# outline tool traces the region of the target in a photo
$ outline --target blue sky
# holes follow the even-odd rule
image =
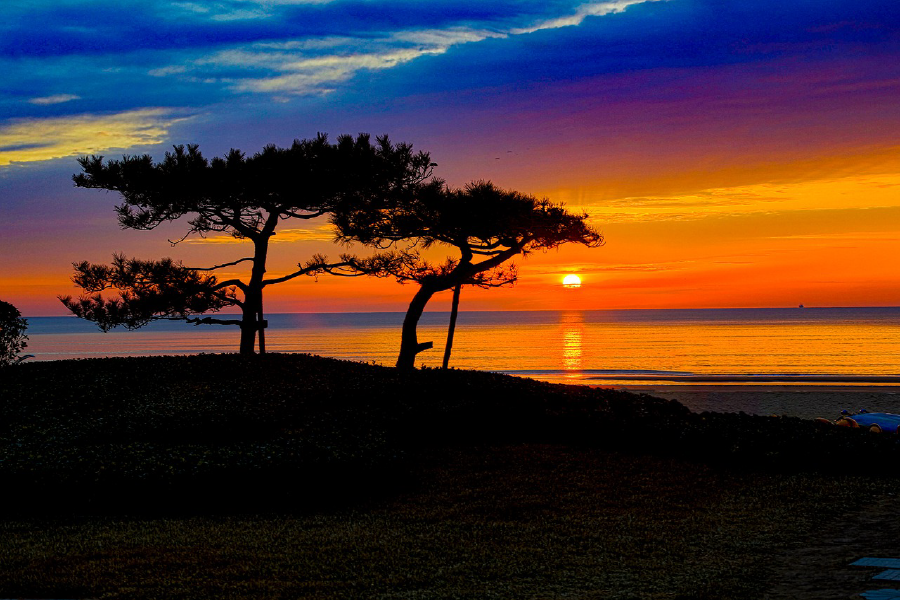
[[[166,131],[191,131],[183,119],[228,121],[234,112],[305,116],[344,110],[358,112],[377,102],[395,104],[411,97],[434,106],[489,105],[522,90],[616,73],[769,61],[786,55],[806,60],[828,60],[850,48],[890,47],[895,53],[900,19],[894,3],[885,0],[768,2],[679,0],[624,0],[589,2],[447,2],[252,0],[205,2],[150,1],[123,5],[109,2],[16,0],[5,3],[5,20],[0,26],[0,66],[6,75],[0,100],[1,131],[30,120],[65,126],[64,117],[113,114],[135,123],[134,142],[156,143]],[[4,149],[52,142],[6,135]]]

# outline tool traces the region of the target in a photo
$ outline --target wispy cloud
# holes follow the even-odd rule
[[[606,200],[602,205],[587,205],[583,206],[595,223],[657,221],[679,221],[706,218],[712,215],[725,215],[748,212],[764,212],[772,210],[778,203],[783,202],[784,198],[774,195],[766,195],[751,190],[736,188],[725,188],[709,190],[673,197],[629,197]]]
[[[587,17],[621,13],[631,5],[668,0],[609,0],[581,5],[573,13],[539,21],[522,27],[498,24],[482,27],[456,25],[443,28],[412,29],[359,36],[309,38],[283,41],[279,43],[258,43],[238,46],[199,58],[186,65],[175,65],[154,69],[153,75],[176,75],[184,73],[190,77],[221,81],[236,91],[279,94],[314,95],[329,93],[362,71],[376,71],[390,69],[426,56],[442,55],[457,46],[486,40],[526,34],[541,30],[580,25]],[[183,7],[206,11],[212,9],[205,4],[184,3]],[[274,0],[270,2],[255,2],[260,6],[293,3],[288,0]]]
[[[185,118],[176,116],[171,109],[155,108],[146,108],[107,115],[93,115],[89,114],[39,119],[35,118],[11,120],[0,126],[0,166],[102,152],[114,149],[127,149],[132,147],[158,144],[165,141],[170,125]]]
[[[148,75],[156,77],[160,77],[169,75],[180,74],[187,72],[187,67],[180,65],[173,65],[171,66],[152,69],[148,71]]]
[[[898,207],[897,186],[900,182],[900,173],[895,173],[857,175],[848,177],[832,177],[785,183],[770,183],[714,188],[675,196],[657,197],[629,197],[605,199],[600,202],[583,197],[566,203],[584,210],[590,215],[591,221],[601,227],[607,223],[622,223],[676,221],[687,221],[792,212],[800,219],[802,215],[826,209],[842,209],[863,210],[878,207]]]
[[[55,95],[32,98],[27,101],[32,104],[41,105],[48,105],[59,104],[80,99],[80,96],[72,94],[59,94]]]
[[[807,234],[780,236],[770,236],[770,239],[797,240],[820,240],[882,242],[895,242],[900,241],[900,231],[864,231],[860,232],[839,232]]]
[[[529,270],[538,274],[557,276],[563,271],[581,274],[606,274],[614,272],[666,272],[690,268],[697,261],[689,260],[680,260],[676,261],[664,261],[649,263],[617,263],[613,264],[591,263],[566,263],[562,269],[558,265],[538,268],[529,266]]]
[[[335,0],[232,0],[216,2],[172,2],[170,6],[192,13],[203,15],[214,21],[230,21],[259,19],[271,17],[277,14],[274,8],[278,6],[291,5],[318,5],[331,3]]]
[[[632,197],[609,200],[605,205],[609,207],[622,207],[639,208],[644,210],[651,209],[679,209],[692,208],[696,209],[714,207],[752,205],[769,202],[778,202],[783,199],[776,197],[767,198],[758,196],[748,197],[736,193],[727,197],[722,197],[714,192],[700,193],[677,197]]]
[[[603,16],[611,14],[622,13],[630,6],[647,2],[666,1],[668,0],[610,0],[598,2],[590,2],[582,5],[572,14],[560,16],[545,20],[529,26],[514,29],[509,33],[516,34],[525,34],[543,30],[579,25],[587,18],[593,16]]]
[[[221,80],[230,84],[234,90],[266,93],[317,94],[329,92],[361,71],[375,71],[389,69],[424,56],[441,55],[453,46],[491,38],[506,37],[504,33],[481,29],[457,27],[441,30],[425,30],[400,32],[381,38],[330,38],[292,41],[280,44],[262,43],[223,51],[195,61],[194,68],[232,71],[236,69],[244,69],[244,77],[222,76]]]

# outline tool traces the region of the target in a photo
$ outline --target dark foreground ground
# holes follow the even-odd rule
[[[846,567],[859,556],[900,556],[898,438],[822,426],[799,419],[689,412],[678,403],[613,391],[554,385],[484,373],[426,370],[403,375],[392,369],[299,355],[248,357],[218,355],[32,363],[0,372],[0,488],[6,509],[0,522],[0,597],[77,598],[843,598],[876,587],[867,571]]]

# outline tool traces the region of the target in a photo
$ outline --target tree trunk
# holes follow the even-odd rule
[[[254,354],[255,340],[257,328],[256,321],[256,309],[245,306],[243,312],[240,328],[241,333],[240,338],[240,345],[239,350],[240,354]]]
[[[264,318],[262,302],[262,296],[260,295],[258,311],[259,345],[259,354],[266,354],[265,335],[265,330],[267,326],[267,322]]]
[[[398,369],[411,370],[415,367],[415,358],[418,353],[433,347],[433,342],[418,343],[416,330],[418,322],[428,301],[438,290],[428,285],[422,285],[409,305],[402,327],[401,348],[396,365]]]
[[[243,314],[241,328],[240,354],[253,354],[255,349],[257,332],[260,336],[260,350],[262,354],[265,350],[264,334],[261,329],[265,326],[265,322],[262,318],[263,276],[264,278],[269,236],[262,235],[254,240],[254,254],[251,275],[244,296]]]
[[[458,312],[458,308],[461,288],[462,283],[458,283],[453,289],[453,294],[450,321],[448,329],[448,335],[443,359],[442,368],[447,370],[451,353],[454,335]]]
[[[262,289],[251,285],[245,294],[241,327],[240,354],[251,354],[255,353],[256,337],[257,333],[260,329],[261,323],[259,319],[261,310]]]

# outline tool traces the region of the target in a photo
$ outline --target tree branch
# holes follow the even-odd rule
[[[242,320],[226,319],[220,319],[209,317],[194,317],[192,318],[188,318],[182,319],[186,322],[196,326],[202,324],[242,325]],[[169,320],[182,320],[177,318],[172,318]]]
[[[315,275],[319,273],[327,273],[338,276],[343,276],[352,277],[365,275],[367,273],[360,271],[345,272],[340,270],[349,267],[353,269],[357,264],[354,259],[348,257],[341,262],[329,264],[325,262],[326,257],[322,255],[316,255],[298,270],[290,274],[281,277],[269,279],[263,281],[263,286],[280,283],[290,280],[303,275]]]
[[[307,214],[303,214],[292,211],[286,209],[282,209],[280,214],[285,215],[281,218],[288,218],[290,217],[302,219],[310,219],[318,217],[325,215],[328,211],[322,210],[317,211]]]
[[[192,233],[196,231],[196,229],[192,227],[180,238],[174,241],[170,239],[167,239],[168,243],[173,247],[182,242]]]
[[[227,287],[232,286],[238,287],[240,290],[246,294],[248,290],[248,286],[240,280],[236,279],[226,280],[227,281],[220,282],[216,285],[214,289],[217,290]]]
[[[496,267],[520,253],[532,240],[529,236],[521,240],[514,245],[493,256],[493,257],[472,265],[476,272],[483,272]]]
[[[196,271],[210,271],[230,266],[234,266],[243,262],[252,261],[254,257],[245,257],[232,262],[226,263],[221,264],[206,268],[194,267],[187,267]]]

